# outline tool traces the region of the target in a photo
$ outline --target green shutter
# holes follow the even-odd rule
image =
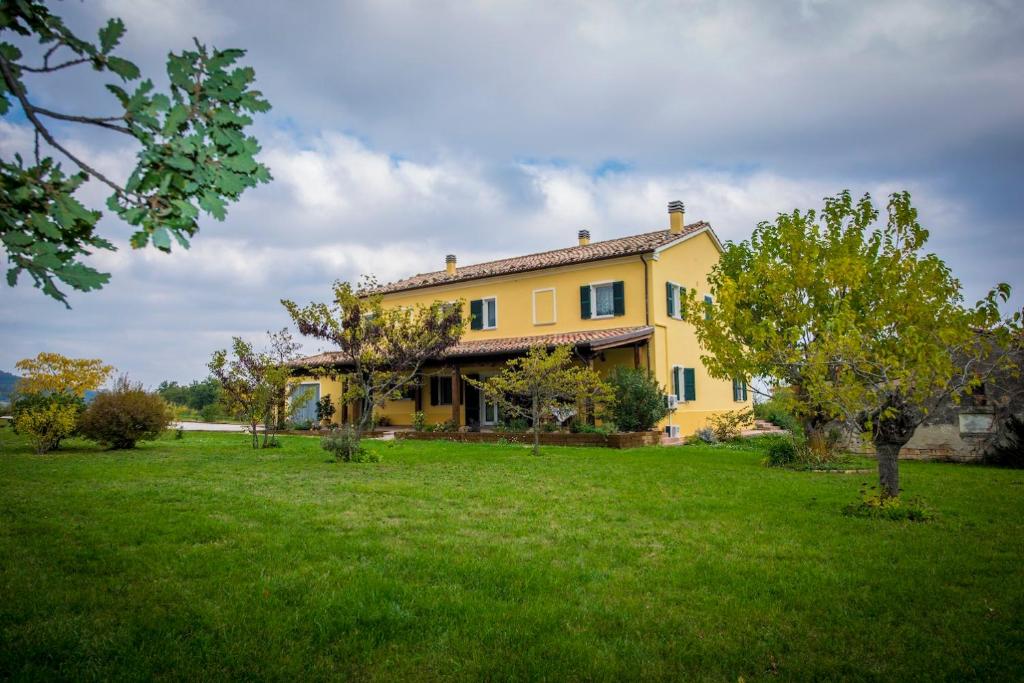
[[[624,281],[618,281],[613,283],[613,296],[614,316],[621,316],[625,314],[624,295]]]
[[[732,385],[733,401],[740,401],[739,395],[740,397],[739,381],[735,377],[732,381]]]
[[[673,388],[673,392],[677,399],[682,399],[682,390],[681,392],[682,384],[680,374],[681,368],[677,367],[673,367],[672,372]]]
[[[667,311],[668,317],[673,317],[675,314],[675,296],[678,288],[670,282],[666,282]]]
[[[683,286],[678,286],[678,294],[680,303],[679,306],[680,319],[685,319],[685,298],[686,288]]]
[[[589,285],[580,286],[580,295],[581,317],[583,319],[591,319],[591,289]]]
[[[742,401],[747,401],[748,399],[747,387],[746,382],[741,380],[742,384],[741,383],[742,393]]]
[[[684,386],[684,400],[688,401],[692,401],[696,400],[695,377],[695,372],[694,368],[683,368]]]
[[[472,300],[470,303],[471,325],[471,329],[476,330],[481,330],[483,327],[483,300]]]

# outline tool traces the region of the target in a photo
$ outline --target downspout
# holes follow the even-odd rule
[[[644,266],[644,282],[645,304],[644,308],[645,316],[645,325],[650,327],[649,280],[649,264],[644,254],[640,254],[640,258]],[[648,372],[652,372],[651,365],[650,346],[651,348],[650,340],[645,344],[647,367]]]

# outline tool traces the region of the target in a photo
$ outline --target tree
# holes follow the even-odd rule
[[[616,399],[607,412],[620,431],[644,431],[652,429],[668,412],[664,389],[649,370],[640,368],[633,369],[622,366],[616,366],[607,378]]]
[[[84,207],[74,194],[91,177],[112,189],[106,207],[137,229],[130,241],[135,249],[151,244],[170,253],[172,236],[184,249],[197,230],[200,210],[223,221],[227,202],[236,201],[246,189],[271,180],[267,167],[255,160],[260,144],[244,132],[252,122],[250,114],[270,110],[261,93],[251,88],[256,73],[249,67],[232,67],[245,51],[211,49],[195,41],[196,49],[169,54],[166,68],[171,87],[167,93],[157,92],[148,78],[132,89],[127,86],[141,77],[138,67],[114,52],[126,30],[121,19],[110,19],[98,35],[98,45],[76,36],[38,0],[12,0],[0,12],[0,33],[36,40],[45,50],[40,64],[25,64],[21,49],[8,42],[0,42],[0,115],[6,115],[15,102],[33,129],[36,143],[33,162],[27,166],[20,154],[0,161],[0,239],[10,262],[6,281],[13,287],[24,270],[47,295],[69,305],[56,280],[82,292],[102,287],[110,278],[79,260],[95,249],[114,250],[115,246],[95,233],[101,213]],[[111,115],[86,115],[50,110],[31,100],[27,79],[85,65],[118,78],[122,84],[106,84],[121,110]],[[123,184],[110,178],[55,137],[48,120],[92,127],[130,137],[141,146],[133,172]],[[51,156],[40,156],[43,144],[69,160],[78,170],[68,175]]]
[[[82,398],[87,391],[97,390],[108,378],[115,368],[105,364],[99,359],[74,359],[55,353],[41,352],[35,358],[19,360],[15,365],[22,374],[16,385],[16,391],[21,394],[50,393],[67,393]]]
[[[354,426],[354,447],[358,449],[362,435],[370,424],[374,408],[389,399],[395,399],[415,381],[424,362],[439,357],[459,340],[464,329],[461,313],[463,302],[448,303],[434,302],[428,306],[420,304],[413,307],[384,307],[381,295],[372,293],[376,283],[369,277],[359,291],[347,282],[334,282],[334,304],[312,303],[302,308],[288,300],[281,300],[301,334],[331,343],[351,365],[351,370],[340,374],[346,386],[339,402],[355,402],[360,406],[359,417]],[[335,374],[334,370],[326,368],[310,368],[314,375]]]
[[[208,366],[221,385],[225,402],[230,411],[248,424],[254,450],[259,447],[259,424],[264,424],[263,448],[273,445],[277,427],[275,412],[279,409],[288,410],[281,400],[286,393],[291,370],[276,354],[282,349],[276,347],[274,352],[256,352],[252,345],[239,337],[233,337],[231,360],[224,349],[215,352]],[[293,404],[300,403],[307,397],[303,395],[293,397]],[[271,334],[272,346],[278,344],[281,338]],[[284,329],[281,334],[291,339]]]
[[[564,414],[588,404],[611,404],[614,400],[611,387],[603,381],[594,370],[573,361],[571,345],[562,345],[550,351],[542,346],[532,347],[526,355],[510,359],[499,373],[482,380],[465,379],[483,392],[487,399],[496,402],[506,415],[528,417],[531,421],[533,436],[533,455],[540,455],[539,438],[541,421],[545,416]]]
[[[1007,348],[1012,328],[1019,328],[1020,314],[1001,321],[998,304],[1009,296],[1009,286],[1000,285],[974,306],[964,305],[960,284],[940,258],[922,252],[928,237],[906,192],[890,195],[886,225],[875,226],[879,213],[868,194],[855,203],[848,192],[826,199],[822,213],[794,211],[758,225],[749,241],[729,245],[710,277],[714,303],[709,315],[691,315],[703,305],[691,291],[686,308],[706,355],[701,357],[711,374],[719,378],[762,376],[793,387],[795,402],[809,432],[836,418],[861,431],[875,445],[883,497],[899,495],[898,453],[931,409],[939,402],[957,398],[981,381],[980,368],[1005,367],[1001,361],[991,362],[1000,347]]]

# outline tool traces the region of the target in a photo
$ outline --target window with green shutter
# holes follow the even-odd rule
[[[472,330],[479,330],[483,329],[483,299],[470,300],[470,308],[471,324],[470,326]]]
[[[704,295],[705,313],[705,319],[710,320],[712,316],[713,302],[713,298],[709,295]]]
[[[618,281],[613,283],[612,287],[613,291],[613,314],[616,316],[621,316],[625,314],[624,291],[624,281]]]
[[[673,392],[677,399],[682,400],[683,396],[682,387],[683,386],[682,379],[682,368],[678,366],[674,366],[672,369],[672,380]]]
[[[684,318],[683,311],[683,299],[686,289],[682,286],[672,282],[666,282],[666,290],[667,312],[668,316],[680,320]]]
[[[683,368],[683,399],[686,401],[692,401],[696,400],[695,373],[695,368]]]
[[[738,402],[745,400],[745,396],[746,390],[744,380],[737,378],[733,378],[733,400]]]
[[[580,297],[581,319],[589,319],[592,317],[591,312],[591,286],[585,285],[580,287]]]

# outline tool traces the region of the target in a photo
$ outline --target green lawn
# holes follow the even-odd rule
[[[624,451],[550,448],[538,459],[520,447],[413,442],[372,444],[384,457],[382,464],[329,464],[315,439],[287,436],[281,449],[253,453],[245,435],[189,433],[128,452],[106,452],[74,440],[58,453],[39,458],[6,429],[0,431],[0,678],[143,679],[565,679],[807,679],[1019,679],[1024,667],[1024,472],[928,463],[903,463],[904,489],[927,499],[941,516],[927,525],[849,518],[840,513],[868,476],[765,470],[755,452],[704,447]]]

